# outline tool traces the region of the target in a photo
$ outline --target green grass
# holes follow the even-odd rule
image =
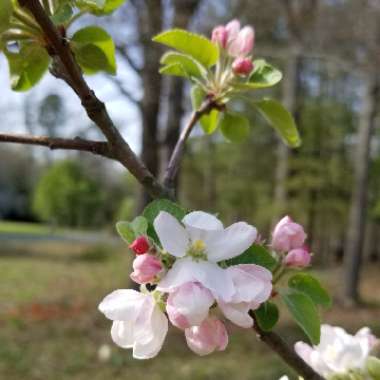
[[[61,242],[41,242],[30,244],[19,242],[0,246],[0,380],[123,380],[127,379],[167,380],[277,380],[281,375],[290,372],[283,363],[256,340],[253,332],[229,327],[230,341],[226,352],[213,354],[206,357],[198,357],[187,348],[183,335],[179,330],[172,328],[162,351],[157,358],[147,361],[132,360],[131,351],[121,349],[112,344],[109,333],[111,324],[97,309],[97,305],[106,294],[115,289],[129,286],[128,276],[130,272],[131,257],[124,245],[95,245]],[[364,323],[372,326],[378,315],[378,308],[367,312],[344,312],[344,325],[355,329]],[[302,337],[302,333],[285,319],[285,323],[279,327],[282,334],[291,341]],[[105,344],[111,346],[111,357],[105,362],[101,361],[98,354],[99,348]],[[330,321],[342,320],[342,312],[330,312],[325,317]],[[364,289],[371,289],[374,284],[368,283]],[[332,285],[337,277],[334,273]],[[374,280],[377,276],[374,270]]]
[[[43,224],[33,223],[18,222],[14,222],[0,221],[0,233],[18,233],[23,234],[44,235],[50,233],[51,229],[47,226]]]

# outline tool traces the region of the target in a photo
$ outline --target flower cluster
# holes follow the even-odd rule
[[[286,266],[302,268],[307,267],[310,263],[311,259],[311,255],[306,245],[305,246],[306,235],[302,226],[292,221],[292,219],[288,216],[284,216],[276,226],[273,232],[272,241],[272,248],[281,255],[284,255],[283,261]]]
[[[258,234],[254,227],[244,222],[238,222],[226,228],[215,216],[199,211],[188,213],[180,223],[175,217],[162,210],[155,219],[153,225],[160,242],[160,246],[145,236],[140,236],[129,247],[136,253],[131,278],[142,286],[140,292],[129,289],[119,289],[110,294],[100,303],[99,308],[113,323],[111,333],[114,342],[124,348],[132,348],[134,357],[140,359],[152,358],[160,351],[168,330],[168,319],[175,326],[184,331],[187,343],[191,350],[200,355],[206,355],[214,351],[222,351],[227,347],[228,335],[224,322],[220,319],[220,314],[238,326],[248,328],[254,324],[249,312],[257,308],[272,295],[272,273],[263,267],[253,264],[243,264],[226,267],[223,263],[227,260],[240,255],[254,243]]]

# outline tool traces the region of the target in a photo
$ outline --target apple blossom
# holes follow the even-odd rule
[[[226,27],[225,27],[228,34],[228,41],[229,43],[235,39],[238,35],[241,28],[240,20],[234,19],[232,20],[226,24]]]
[[[204,320],[200,326],[194,326],[189,328],[185,330],[185,335],[187,343],[190,349],[197,354],[202,356],[207,355],[215,351],[224,351],[227,346],[228,342],[228,335],[225,327],[223,323],[219,320],[213,317]]]
[[[365,364],[371,350],[378,340],[373,336],[368,328],[363,328],[354,335],[350,335],[343,329],[339,327],[335,327],[328,325],[322,325],[321,330],[321,339],[319,345],[312,347],[302,341],[295,344],[295,349],[298,355],[314,369],[318,373],[322,376],[327,377],[334,375],[344,374],[351,370],[361,370],[365,368]]]
[[[171,323],[181,329],[199,325],[207,318],[209,309],[214,302],[214,298],[209,290],[205,288],[199,283],[190,282],[184,284],[177,288],[174,292],[169,294],[166,310]]]
[[[275,227],[272,238],[272,247],[277,251],[283,252],[287,252],[293,249],[300,248],[302,247],[305,241],[306,237],[303,227],[299,224],[293,222],[289,216],[286,216],[280,220],[280,221]]]
[[[161,211],[154,221],[154,227],[164,250],[177,258],[173,266],[159,283],[157,289],[164,292],[173,292],[178,287],[188,282],[197,282],[210,290],[214,297],[227,302],[231,300],[235,292],[233,281],[225,270],[218,266],[218,262],[238,256],[251,246],[257,235],[256,229],[244,222],[237,222],[225,229],[222,224],[215,216],[199,211],[191,212],[184,217],[181,224],[178,220],[167,212]]]
[[[292,250],[288,252],[283,261],[286,266],[291,267],[302,268],[306,267],[310,264],[311,260],[311,255],[308,249],[305,246],[301,248],[292,249]]]
[[[140,236],[132,242],[128,247],[138,255],[140,255],[148,252],[150,247],[150,245],[148,239],[144,236]]]
[[[240,75],[247,75],[251,73],[254,67],[251,58],[239,57],[234,60],[234,61],[232,65],[232,68],[235,74]]]
[[[157,355],[162,346],[168,330],[168,321],[165,315],[161,310],[152,293],[144,294],[131,289],[119,289],[106,296],[99,305],[99,310],[109,319],[113,321],[111,332],[111,337],[116,344],[123,348],[133,348],[133,357],[137,359],[147,359],[152,358]]]
[[[229,42],[228,47],[228,52],[231,56],[236,57],[249,55],[252,50],[254,46],[254,41],[255,33],[253,28],[249,26],[246,26],[240,30],[236,37]]]
[[[272,273],[266,269],[260,266],[252,264],[243,264],[230,267],[226,269],[234,284],[235,292],[230,302],[218,301],[218,304],[225,316],[227,318],[237,325],[244,328],[250,328],[253,324],[253,319],[249,314],[249,310],[258,308],[260,304],[268,300],[272,292]]]
[[[212,32],[212,41],[215,43],[219,44],[222,48],[226,48],[228,40],[228,32],[225,27],[221,25],[214,28]]]
[[[160,260],[156,257],[152,255],[146,253],[136,257],[133,262],[133,267],[134,271],[132,272],[130,276],[132,280],[139,284],[145,284],[154,281],[159,273],[163,270],[163,266]]]

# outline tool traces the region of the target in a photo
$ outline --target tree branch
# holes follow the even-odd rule
[[[210,99],[206,99],[199,109],[193,113],[188,123],[182,132],[177,142],[170,159],[165,174],[164,181],[164,185],[168,188],[172,190],[175,182],[175,178],[179,168],[181,160],[182,159],[186,142],[196,124],[200,119],[204,115],[208,114],[213,108],[220,108],[220,106]]]
[[[141,74],[142,70],[132,59],[130,55],[128,54],[127,50],[127,46],[123,45],[125,46],[116,46],[116,49],[120,55],[124,58],[128,65],[139,75]]]
[[[52,57],[55,64],[54,70],[54,74],[64,80],[76,93],[80,99],[86,111],[88,116],[99,128],[107,139],[110,148],[116,159],[132,173],[141,184],[145,187],[152,197],[164,197],[169,195],[165,188],[161,185],[143,163],[135,154],[123,138],[118,130],[113,123],[106,109],[105,104],[98,99],[95,94],[89,87],[83,77],[81,69],[77,63],[66,39],[61,35],[44,10],[39,0],[19,0],[19,4],[29,10],[43,31],[47,46],[46,47],[48,52]]]
[[[285,361],[294,371],[301,376],[306,380],[326,380],[318,374],[300,357],[295,353],[280,336],[273,332],[266,332],[261,329],[258,324],[255,318],[253,313],[250,313],[255,322],[253,328],[259,340],[263,342],[273,351]]]
[[[43,146],[52,150],[59,149],[68,150],[85,151],[112,159],[115,158],[112,153],[107,142],[87,140],[78,137],[74,139],[57,138],[53,138],[45,136],[35,136],[19,134],[6,134],[0,133],[0,142],[30,145]]]
[[[141,101],[134,96],[130,91],[126,89],[121,81],[115,77],[111,77],[107,78],[110,79],[115,85],[123,96],[124,96],[135,105],[140,108],[141,106]]]

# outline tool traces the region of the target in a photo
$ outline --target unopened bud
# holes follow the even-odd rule
[[[249,75],[252,71],[254,66],[253,65],[252,61],[248,58],[239,57],[234,60],[234,61],[232,65],[233,70],[235,74],[240,75]]]
[[[140,237],[134,240],[128,247],[138,255],[141,255],[147,253],[150,247],[150,245],[148,239],[144,236],[140,236]]]

